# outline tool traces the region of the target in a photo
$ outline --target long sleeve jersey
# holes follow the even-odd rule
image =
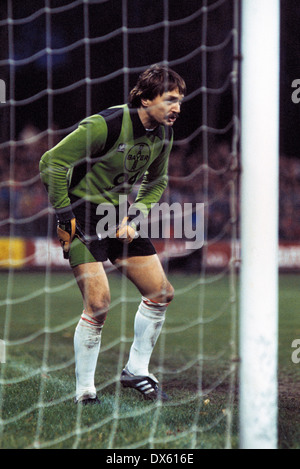
[[[41,178],[47,189],[50,202],[58,214],[63,214],[64,219],[72,218],[73,214],[71,203],[72,199],[83,199],[96,204],[106,203],[118,205],[120,194],[130,194],[136,182],[141,179],[141,184],[134,205],[136,209],[140,209],[146,217],[152,206],[159,201],[167,185],[168,160],[173,140],[173,130],[160,125],[154,131],[147,131],[142,124],[136,109],[131,108],[127,105],[113,107],[84,119],[77,128],[53,148],[43,155],[40,162],[40,170]]]

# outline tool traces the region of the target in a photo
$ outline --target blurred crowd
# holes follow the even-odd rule
[[[219,143],[209,150],[207,155],[203,155],[201,151],[191,151],[187,146],[177,146],[173,149],[169,166],[169,185],[163,199],[170,203],[177,202],[181,204],[188,203],[204,203],[207,218],[206,235],[208,239],[230,239],[232,232],[232,228],[239,215],[239,168],[237,157],[232,156],[228,143]],[[38,129],[28,126],[22,132],[14,147],[8,147],[0,148],[0,236],[11,236],[34,237],[55,236],[55,218],[48,209],[49,205],[46,191],[39,178],[39,162],[42,155],[49,147],[48,134],[39,134]],[[282,241],[298,241],[300,237],[300,158],[293,158],[280,156],[279,236]],[[51,140],[51,146],[58,142]]]

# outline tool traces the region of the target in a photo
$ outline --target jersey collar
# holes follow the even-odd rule
[[[149,137],[150,135],[156,137],[156,136],[162,140],[164,138],[163,135],[163,126],[161,125],[157,126],[153,131],[147,131],[144,127],[139,117],[137,108],[134,108],[130,106],[127,107],[129,107],[130,115],[132,121],[133,127],[134,138],[137,139],[143,136],[145,136]]]

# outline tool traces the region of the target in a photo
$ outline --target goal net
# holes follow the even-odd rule
[[[238,445],[236,385],[237,373],[237,306],[236,273],[239,257],[238,229],[239,117],[238,71],[239,63],[239,0],[192,0],[180,2],[171,0],[36,0],[29,2],[2,0],[0,7],[0,82],[0,272],[1,280],[0,319],[0,448],[196,449],[201,448],[232,448]],[[169,184],[162,200],[168,204],[188,205],[193,208],[192,233],[202,228],[203,242],[187,250],[187,238],[176,236],[172,217],[166,233],[162,233],[153,241],[167,274],[175,288],[175,298],[169,307],[165,324],[151,359],[151,372],[157,376],[172,399],[167,403],[146,403],[120,387],[119,376],[126,362],[133,337],[133,323],[140,296],[135,288],[107,262],[105,266],[111,287],[112,301],[103,336],[95,380],[102,406],[86,409],[74,405],[75,380],[74,369],[73,334],[82,310],[82,300],[68,263],[64,258],[56,236],[55,215],[40,179],[39,164],[41,156],[77,127],[85,117],[125,102],[140,73],[153,63],[166,64],[178,72],[188,84],[180,118],[174,127],[175,139],[169,162]],[[196,211],[197,203],[204,209]]]

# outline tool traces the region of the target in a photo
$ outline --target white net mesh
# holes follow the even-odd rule
[[[0,127],[0,222],[1,266],[0,333],[2,352],[0,358],[0,410],[1,448],[26,448],[202,448],[232,447],[236,445],[237,433],[235,422],[236,341],[236,263],[238,259],[238,102],[239,0],[208,0],[184,2],[179,6],[177,1],[101,0],[36,0],[29,3],[6,0],[0,6],[0,35],[1,39],[0,76],[6,86],[6,100],[1,102]],[[205,239],[203,248],[187,253],[183,239],[156,239],[156,246],[177,293],[153,356],[152,370],[172,395],[172,402],[163,406],[159,403],[146,405],[121,391],[119,380],[133,337],[133,318],[139,299],[136,291],[125,277],[119,277],[108,263],[106,268],[111,283],[112,301],[96,374],[97,390],[102,397],[102,406],[92,413],[73,404],[74,382],[73,332],[81,311],[81,297],[55,236],[54,214],[40,179],[38,166],[41,155],[77,126],[84,117],[124,102],[139,73],[152,63],[167,63],[185,78],[188,91],[175,132],[175,141],[170,160],[169,185],[163,199],[169,203],[204,203]]]

